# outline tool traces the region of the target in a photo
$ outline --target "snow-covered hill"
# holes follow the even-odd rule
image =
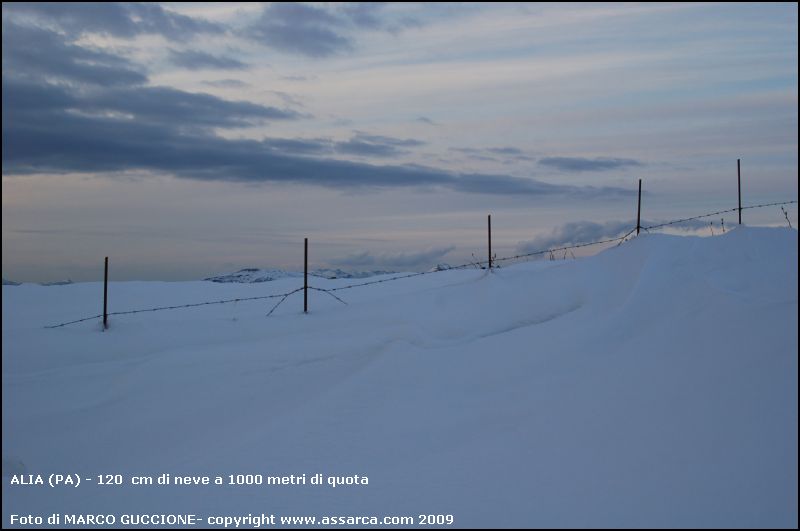
[[[230,474],[368,476],[368,486],[82,486],[78,488],[20,487],[3,480],[3,514],[94,513],[231,515],[454,515],[455,526],[520,527],[797,527],[797,419],[797,232],[789,229],[738,228],[715,238],[645,235],[586,259],[522,263],[490,272],[474,269],[456,270],[337,292],[348,306],[317,290],[309,293],[311,313],[302,314],[302,293],[290,297],[267,319],[274,299],[114,317],[104,334],[96,321],[47,331],[42,326],[99,313],[103,284],[3,287],[3,467],[29,474],[71,473],[134,476]],[[257,284],[122,282],[108,288],[112,311],[286,292],[303,282],[290,277]],[[352,280],[314,278],[313,285],[324,288],[348,285]]]

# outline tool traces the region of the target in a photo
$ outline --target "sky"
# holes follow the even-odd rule
[[[110,257],[113,280],[191,280],[248,267],[296,269],[302,267],[303,237],[310,240],[310,266],[359,270],[424,270],[441,263],[459,264],[486,254],[486,215],[492,214],[493,250],[501,257],[545,246],[618,236],[635,222],[638,179],[643,180],[642,219],[657,222],[736,207],[736,160],[741,158],[743,204],[796,200],[798,167],[797,4],[642,3],[611,4],[215,3],[4,3],[2,8],[3,82],[2,278],[28,282],[101,280],[104,255]],[[774,208],[746,211],[746,224],[786,225],[782,211]],[[797,207],[786,208],[793,227],[797,227]]]

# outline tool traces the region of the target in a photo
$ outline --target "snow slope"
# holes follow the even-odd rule
[[[10,486],[8,476],[3,481],[3,525],[11,513],[152,513],[322,515],[454,514],[456,526],[521,527],[797,527],[797,231],[744,227],[714,238],[646,235],[592,257],[566,261],[525,263],[493,271],[457,270],[338,292],[347,307],[321,291],[309,293],[311,313],[302,315],[302,294],[294,295],[266,319],[272,300],[114,317],[104,334],[93,321],[46,331],[42,326],[98,313],[102,284],[3,286],[3,468],[33,474],[60,473],[146,475],[170,474],[367,475],[369,486],[158,487],[85,485],[67,489]],[[112,311],[287,291],[303,280],[286,278],[260,284],[123,282],[109,286]],[[345,286],[355,281],[314,279],[313,286]]]

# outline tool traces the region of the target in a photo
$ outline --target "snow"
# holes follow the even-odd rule
[[[93,513],[352,515],[453,514],[457,527],[797,527],[797,232],[789,229],[742,227],[713,238],[647,234],[594,256],[572,260],[527,262],[495,270],[453,270],[337,292],[347,305],[320,291],[309,292],[310,314],[302,314],[302,293],[291,296],[267,319],[275,299],[112,317],[104,334],[95,320],[50,330],[42,326],[100,313],[102,283],[3,286],[3,475],[56,473],[146,475],[226,475],[230,474],[368,476],[369,486],[134,486],[49,488],[3,485],[4,526],[10,514]],[[111,311],[288,292],[303,282],[287,276],[267,283],[121,282],[108,286]],[[355,280],[314,278],[312,285],[327,288],[354,284]]]

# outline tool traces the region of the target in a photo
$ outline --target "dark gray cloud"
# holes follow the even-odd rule
[[[361,131],[355,131],[356,135],[354,138],[361,141],[398,147],[416,147],[425,145],[424,141],[413,139],[402,139],[380,135],[371,134]]]
[[[446,255],[455,249],[455,246],[439,246],[426,249],[425,251],[415,252],[371,253],[366,251],[352,254],[340,259],[331,261],[335,265],[354,267],[376,267],[399,268],[409,268],[413,269],[423,267],[427,267],[435,265]]]
[[[326,158],[322,155],[359,153],[374,156],[391,156],[423,144],[420,140],[395,138],[358,131],[349,141],[338,142],[322,139],[299,139],[231,140],[215,135],[215,128],[247,127],[258,123],[302,118],[297,112],[240,101],[227,101],[208,94],[190,93],[171,88],[147,86],[145,77],[130,69],[125,60],[105,52],[91,50],[65,41],[68,37],[40,28],[30,28],[4,23],[3,37],[13,43],[20,35],[34,50],[19,46],[4,47],[2,118],[3,170],[5,174],[84,172],[103,173],[135,170],[171,174],[181,178],[241,182],[284,182],[312,184],[336,188],[436,187],[469,193],[531,195],[564,194],[568,195],[629,194],[621,189],[562,186],[504,175],[471,174],[461,175],[432,168],[407,165],[376,165]],[[44,57],[48,50],[53,53],[52,61]]]
[[[494,162],[501,162],[506,163],[534,161],[536,159],[526,154],[519,148],[506,146],[506,147],[470,148],[449,148],[450,151],[456,152],[465,155],[469,158],[475,160]]]
[[[296,138],[292,139],[268,138],[263,140],[262,144],[273,151],[296,155],[330,155],[334,154],[347,155],[353,155],[382,158],[397,156],[407,153],[402,147],[414,147],[424,145],[422,141],[411,139],[401,139],[379,135],[371,135],[363,132],[359,132],[347,141],[335,141],[331,139],[321,138],[308,139]]]
[[[330,155],[334,153],[334,146],[332,141],[328,139],[291,139],[269,138],[261,141],[262,145],[275,152],[279,153],[295,155]]]
[[[595,158],[565,157],[547,157],[539,160],[539,164],[557,169],[561,171],[581,172],[588,171],[605,171],[631,167],[639,167],[644,165],[641,162],[633,159],[619,158],[609,158],[603,157]]]
[[[356,29],[363,29],[385,31],[396,33],[407,27],[419,25],[419,21],[409,18],[392,21],[386,21],[380,12],[385,6],[381,3],[348,3],[327,5],[286,2],[275,2],[267,5],[259,18],[249,29],[247,33],[252,39],[277,50],[318,58],[334,55],[353,49],[355,45],[351,32]]]
[[[6,130],[5,115],[31,120],[32,124],[47,122],[49,113],[54,121],[61,120],[70,121],[71,116],[93,119],[99,124],[119,123],[143,126],[159,126],[167,129],[184,130],[199,128],[234,127],[247,127],[274,120],[292,120],[302,117],[294,111],[269,107],[241,101],[227,101],[208,94],[186,92],[166,87],[88,87],[75,91],[66,86],[51,84],[38,84],[9,77],[3,80],[3,92],[4,134]],[[8,133],[14,133],[17,129],[11,129]]]
[[[88,111],[115,112],[131,115],[137,120],[149,123],[170,124],[179,124],[183,127],[246,127],[273,120],[291,120],[301,118],[300,114],[295,111],[260,105],[244,101],[227,101],[208,94],[187,92],[165,87],[137,87],[135,88],[116,88],[85,93],[81,102],[81,108]]]
[[[234,79],[220,79],[222,80],[203,81],[203,84],[214,87],[219,88],[244,88],[250,86],[249,84],[240,80]]]
[[[2,36],[3,79],[8,75],[38,80],[45,78],[56,81],[107,86],[120,85],[138,85],[147,81],[147,77],[132,63],[125,58],[102,51],[79,46],[66,42],[63,36],[51,31],[35,27],[15,24],[4,20]]]
[[[4,78],[3,119],[3,171],[7,174],[21,174],[35,172],[106,172],[141,170],[168,173],[183,178],[240,182],[287,182],[312,184],[340,189],[356,187],[363,188],[436,187],[471,193],[544,195],[553,194],[571,195],[628,194],[633,192],[614,188],[584,188],[547,184],[531,179],[482,174],[460,175],[435,169],[416,166],[385,166],[301,156],[304,151],[308,154],[324,154],[327,143],[318,140],[296,141],[276,139],[263,141],[225,139],[201,130],[190,130],[169,120],[133,120],[126,116],[74,112],[69,106],[83,101],[60,86],[39,86],[35,91]],[[234,116],[223,119],[228,122],[243,119]]]
[[[302,118],[300,114],[294,111],[239,101],[227,101],[208,94],[192,93],[165,87],[146,86],[147,78],[123,58],[106,52],[88,49],[65,41],[68,37],[49,30],[3,22],[3,107],[5,132],[6,114],[30,120],[34,123],[47,120],[47,113],[52,112],[54,120],[72,115],[94,116],[98,118],[134,121],[141,125],[160,124],[165,127],[186,129],[224,127],[246,127],[274,120],[288,120]]]
[[[342,21],[322,7],[305,4],[276,2],[266,6],[260,18],[249,30],[249,35],[263,44],[279,50],[314,57],[325,57],[352,48],[352,42],[348,37],[339,34],[342,25]]]
[[[111,35],[118,37],[130,38],[140,34],[158,34],[170,40],[185,40],[197,34],[219,34],[225,31],[224,25],[190,17],[165,9],[161,5],[154,3],[81,2],[77,3],[57,2],[19,2],[3,4],[3,15],[18,18],[31,19],[39,24],[57,28],[73,37],[91,33]]]
[[[194,50],[182,50],[184,51],[170,49],[168,52],[168,58],[170,62],[177,66],[191,70],[211,69],[228,70],[243,70],[247,69],[251,66],[234,58],[225,56],[218,56]]]
[[[407,149],[424,145],[425,142],[413,139],[401,139],[378,135],[372,135],[358,131],[355,136],[349,140],[335,143],[335,147],[336,151],[345,154],[362,156],[383,157],[395,157],[408,153]]]

